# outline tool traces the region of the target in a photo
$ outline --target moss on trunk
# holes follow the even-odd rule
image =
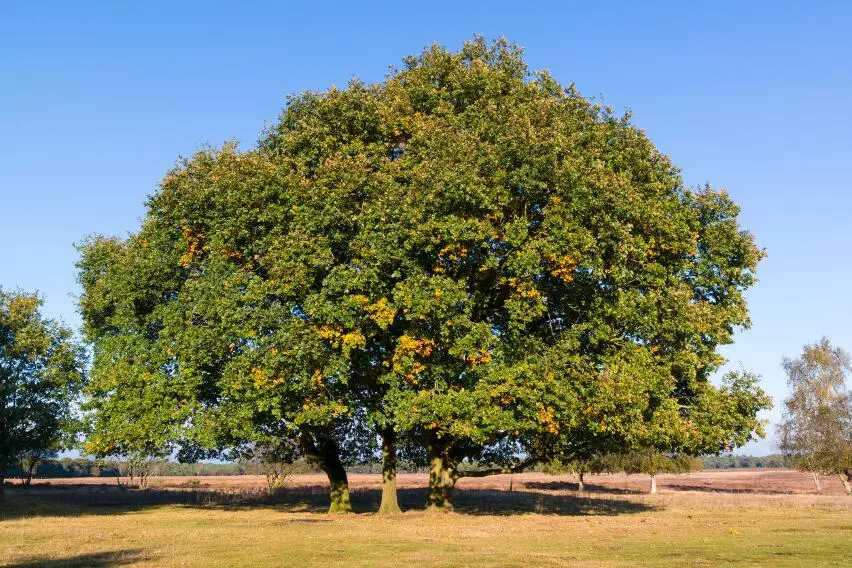
[[[338,469],[336,468],[326,472],[329,479],[330,487],[330,502],[329,513],[351,513],[352,510],[348,480],[345,470],[341,467]]]
[[[437,439],[434,435],[426,434],[424,440],[429,460],[429,485],[426,504],[426,510],[448,512],[453,510],[452,496],[455,485],[458,478],[455,466],[448,458],[448,448]]]
[[[391,427],[382,431],[381,435],[382,441],[382,488],[381,503],[378,512],[380,514],[400,514],[401,510],[398,503],[397,487],[396,483],[397,471],[396,440],[396,434]]]
[[[334,439],[326,435],[312,435],[306,431],[301,437],[301,446],[307,457],[321,468],[328,477],[330,489],[330,502],[329,513],[348,513],[352,512],[347,473],[340,458],[339,448]]]

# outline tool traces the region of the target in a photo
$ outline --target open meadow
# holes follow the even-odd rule
[[[324,476],[305,475],[294,478],[286,491],[269,496],[262,476],[153,478],[150,489],[121,491],[110,478],[38,480],[28,491],[18,487],[7,489],[7,501],[0,506],[0,565],[35,568],[67,566],[459,566],[714,566],[725,564],[752,566],[848,566],[852,560],[852,499],[845,496],[839,480],[824,477],[822,494],[816,495],[808,475],[788,470],[721,470],[659,477],[659,495],[647,495],[647,477],[618,475],[587,476],[587,491],[578,495],[574,478],[533,473],[459,481],[455,513],[422,513],[427,476],[402,473],[399,478],[403,515],[378,517],[379,475],[351,475],[355,515],[328,515]]]

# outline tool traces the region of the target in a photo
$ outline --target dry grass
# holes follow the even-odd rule
[[[21,567],[96,566],[414,566],[685,566],[714,566],[727,563],[750,566],[848,566],[852,560],[852,499],[839,495],[786,494],[776,482],[770,494],[707,491],[703,477],[698,491],[677,490],[686,479],[666,479],[660,496],[637,494],[621,484],[635,481],[616,478],[591,480],[596,491],[577,497],[569,479],[527,474],[514,477],[514,492],[507,492],[508,477],[462,483],[457,498],[457,514],[428,514],[413,509],[396,517],[380,517],[370,513],[334,517],[321,512],[327,502],[320,478],[304,477],[287,494],[265,495],[257,478],[196,478],[207,487],[162,487],[166,484],[185,485],[187,480],[156,480],[160,489],[123,492],[105,486],[56,484],[8,492],[9,501],[0,506],[0,565]],[[375,510],[378,501],[377,476],[353,476],[355,506],[360,511]],[[410,509],[422,505],[424,476],[403,476],[401,502]]]

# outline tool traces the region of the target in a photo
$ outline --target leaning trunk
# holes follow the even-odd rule
[[[24,458],[21,458],[19,463],[21,483],[23,487],[29,487],[35,474],[36,469],[40,461],[38,458],[30,457],[28,461]]]
[[[819,475],[816,471],[812,471],[812,475],[815,487],[817,492],[821,492],[821,486],[820,482]]]
[[[850,475],[850,472],[843,472],[838,474],[847,494],[848,495],[852,495],[852,486],[850,486],[850,479],[852,479],[852,475]]]
[[[452,495],[457,478],[455,469],[447,457],[446,447],[438,442],[434,436],[426,435],[425,442],[430,465],[429,476],[429,487],[426,505],[426,509],[432,511],[444,511],[448,512],[453,510]]]
[[[656,475],[652,473],[651,477],[650,494],[656,494],[657,492]]]
[[[301,438],[302,448],[308,458],[319,466],[328,477],[330,490],[330,502],[329,513],[348,513],[352,512],[347,473],[340,458],[339,449],[335,441],[329,437],[317,437],[316,443],[310,434],[304,433]]]
[[[348,482],[348,478],[345,469],[338,458],[337,463],[325,469],[330,485],[330,504],[329,513],[348,513],[352,512]]]
[[[381,503],[378,512],[380,514],[397,514],[402,512],[398,503],[397,486],[396,482],[397,472],[396,439],[396,434],[393,428],[387,428],[381,433],[382,441],[382,486]]]

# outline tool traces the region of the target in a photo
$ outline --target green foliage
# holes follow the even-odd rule
[[[685,188],[677,170],[638,128],[541,72],[530,73],[516,45],[476,39],[456,53],[432,46],[375,86],[353,81],[345,88],[291,97],[278,123],[266,132],[257,148],[240,153],[234,144],[206,150],[180,162],[151,197],[141,229],[125,241],[96,237],[81,245],[82,314],[95,354],[90,408],[95,414],[90,450],[99,455],[145,452],[162,455],[184,439],[210,448],[288,438],[318,462],[339,451],[370,453],[364,430],[394,427],[408,444],[424,440],[432,466],[457,471],[464,462],[513,464],[517,457],[582,459],[590,454],[645,447],[689,453],[714,452],[744,443],[759,426],[755,414],[769,402],[754,380],[734,377],[720,389],[707,380],[723,360],[716,350],[749,323],[743,291],[752,285],[761,252],[737,223],[738,208],[722,190]]]
[[[778,427],[779,445],[784,455],[790,457],[799,468],[808,471],[830,474],[844,474],[848,479],[852,477],[852,394],[846,389],[846,379],[852,369],[849,353],[838,347],[833,347],[827,337],[812,345],[806,345],[801,356],[795,360],[784,359],[784,368],[788,376],[788,385],[792,391],[790,397],[785,401],[782,421]]]
[[[57,322],[43,317],[39,311],[44,301],[36,295],[19,292],[6,292],[0,289],[0,480],[5,476],[6,467],[23,465],[26,471],[33,461],[47,457],[73,443],[78,424],[73,411],[73,405],[84,382],[84,351],[74,341],[70,330]]]

